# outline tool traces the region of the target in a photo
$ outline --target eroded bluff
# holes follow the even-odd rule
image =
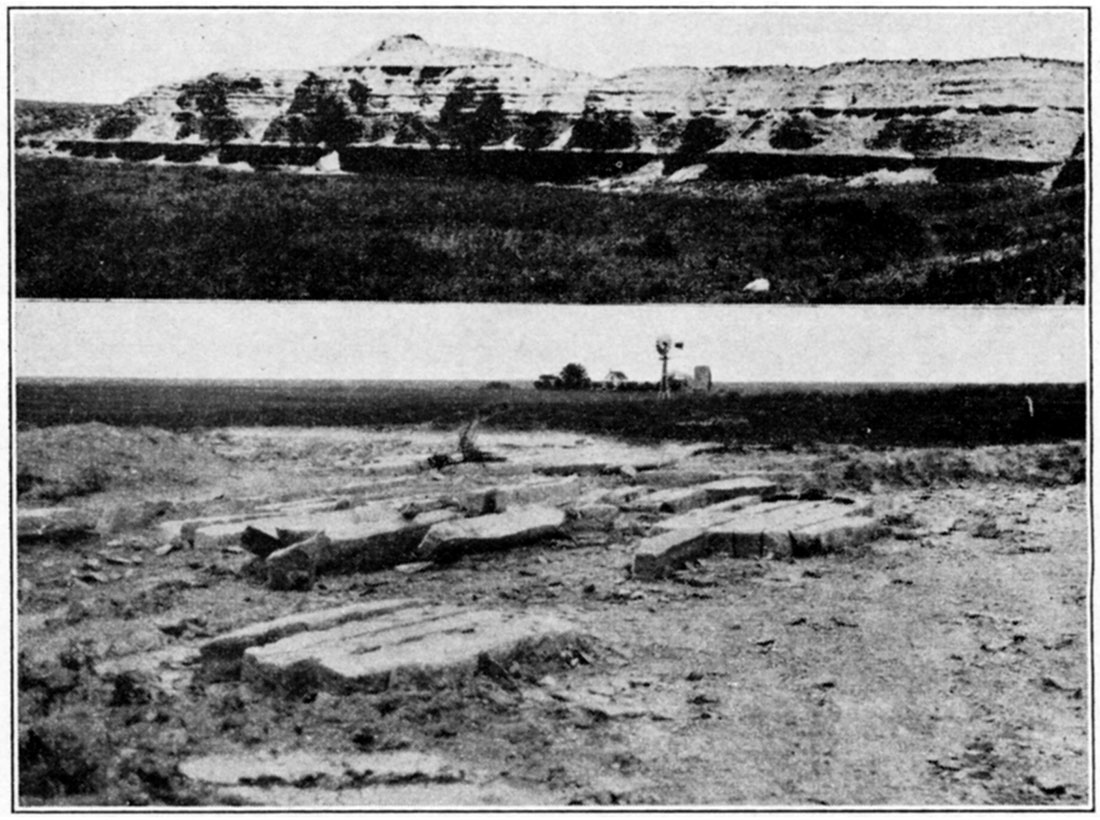
[[[1019,57],[952,62],[924,61],[856,62],[813,68],[791,67],[642,68],[608,79],[549,67],[518,54],[431,45],[413,34],[385,39],[344,64],[301,71],[221,73],[152,89],[82,127],[34,136],[77,154],[192,162],[216,150],[219,161],[273,165],[311,163],[335,149],[344,168],[364,171],[381,164],[425,164],[425,155],[444,156],[486,169],[509,166],[518,171],[549,159],[563,175],[636,166],[657,156],[670,168],[701,161],[754,175],[790,172],[841,173],[916,165],[997,166],[1012,170],[1037,170],[1069,159],[1085,130],[1083,64]],[[393,148],[440,149],[396,162]]]

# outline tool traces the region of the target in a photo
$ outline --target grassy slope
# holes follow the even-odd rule
[[[1022,180],[855,190],[838,185],[811,187],[797,181],[756,185],[696,197],[656,193],[628,196],[482,180],[381,177],[310,178],[276,174],[237,175],[217,169],[148,167],[20,158],[16,166],[17,295],[21,297],[246,298],[448,301],[615,302],[742,301],[925,303],[1084,301],[1083,192],[1078,188],[1044,195]],[[760,275],[772,280],[772,292],[762,297],[742,294],[743,285]],[[968,256],[1011,248],[1006,258],[963,265]]]

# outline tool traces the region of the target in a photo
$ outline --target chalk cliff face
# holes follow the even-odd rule
[[[410,147],[482,151],[627,152],[686,156],[755,155],[874,157],[893,160],[974,159],[1053,164],[1069,157],[1085,130],[1083,65],[1024,57],[956,62],[858,62],[811,68],[790,67],[642,68],[608,79],[548,67],[519,54],[432,45],[412,34],[388,38],[343,64],[307,71],[229,72],[160,87],[132,99],[76,137],[88,140],[230,146]]]

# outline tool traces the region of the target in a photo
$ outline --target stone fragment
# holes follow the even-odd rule
[[[558,534],[565,523],[566,514],[558,509],[537,506],[515,507],[499,514],[445,522],[433,525],[424,536],[416,551],[421,560],[446,561],[454,560],[469,552],[493,551],[513,548]]]
[[[422,687],[440,686],[475,673],[482,655],[507,668],[517,656],[533,653],[540,657],[562,651],[576,641],[572,626],[554,615],[525,612],[485,610],[464,611],[457,607],[440,606],[399,610],[377,618],[349,622],[323,631],[301,632],[274,642],[245,649],[242,667],[242,679],[289,693],[307,690],[322,690],[338,693],[356,690],[382,691],[394,684]]]
[[[249,552],[261,558],[266,558],[272,553],[284,547],[284,543],[280,540],[278,528],[256,523],[245,527],[240,536],[240,545]]]
[[[615,504],[597,503],[592,503],[567,510],[570,530],[577,531],[606,530],[612,528],[614,522],[620,513],[619,509]]]
[[[682,529],[668,532],[643,540],[638,546],[635,552],[633,566],[633,577],[641,579],[657,579],[682,566],[689,560],[709,554],[707,533],[700,529]]]
[[[290,591],[306,591],[311,589],[316,578],[318,566],[326,562],[332,544],[324,533],[318,533],[310,538],[273,552],[265,560],[268,587],[273,590]]]
[[[391,599],[355,604],[306,613],[296,613],[277,619],[253,624],[217,637],[206,643],[201,649],[200,657],[204,673],[214,679],[234,677],[238,674],[244,651],[250,647],[264,645],[303,631],[328,629],[347,622],[381,617],[403,609],[416,606],[418,602],[411,599]]]

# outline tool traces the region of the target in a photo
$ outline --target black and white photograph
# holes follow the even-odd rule
[[[1091,7],[237,7],[174,8],[8,7],[12,809],[495,810],[1095,809],[1092,653],[1090,123]]]

